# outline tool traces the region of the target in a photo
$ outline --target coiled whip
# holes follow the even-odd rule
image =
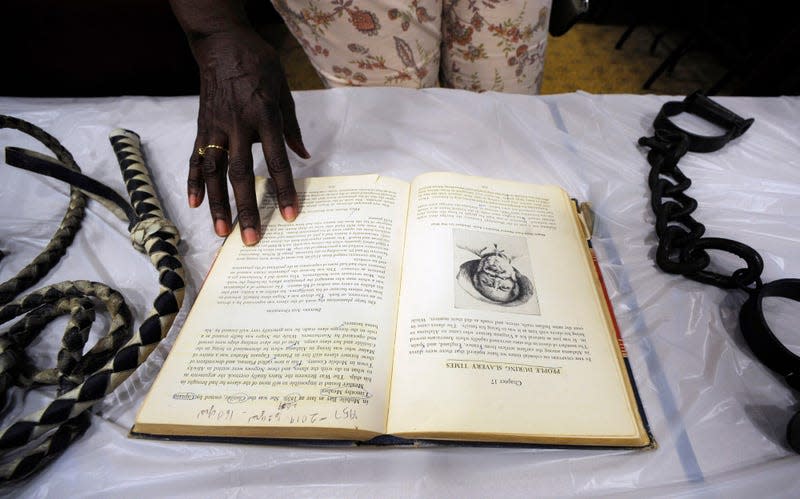
[[[54,154],[55,158],[20,148],[6,147],[6,160],[8,164],[61,179],[71,184],[70,202],[61,224],[43,251],[13,278],[0,285],[0,325],[24,315],[6,331],[0,333],[0,404],[5,407],[7,390],[14,385],[28,387],[38,383],[58,385],[57,397],[41,410],[24,416],[0,430],[0,449],[4,461],[0,466],[0,482],[22,479],[37,471],[60,454],[89,427],[91,408],[132,374],[167,334],[183,302],[185,283],[183,265],[177,248],[180,238],[177,228],[164,215],[145,164],[139,136],[132,131],[120,129],[112,131],[109,138],[118,160],[130,199],[130,204],[112,189],[82,174],[71,154],[52,136],[34,125],[13,117],[0,115],[0,128],[17,129],[37,139]],[[134,334],[131,314],[120,293],[101,283],[86,281],[68,281],[41,288],[21,298],[15,298],[46,275],[66,252],[83,219],[87,195],[98,201],[129,223],[130,236],[134,247],[148,256],[158,272],[159,288],[148,315]],[[50,321],[64,314],[70,315],[62,341],[55,368],[39,370],[28,359],[25,349]],[[87,353],[83,353],[98,303],[102,303],[111,318],[108,331]]]

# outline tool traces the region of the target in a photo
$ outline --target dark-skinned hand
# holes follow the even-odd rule
[[[231,230],[231,207],[227,185],[229,179],[233,190],[243,242],[248,245],[256,244],[262,235],[255,191],[252,144],[260,142],[270,175],[276,188],[278,205],[284,220],[293,221],[298,212],[297,196],[285,143],[302,158],[310,157],[303,144],[292,97],[276,51],[250,27],[234,27],[189,41],[201,74],[200,100],[195,147],[190,159],[188,179],[188,200],[191,207],[200,207],[206,193],[216,235],[227,236]]]

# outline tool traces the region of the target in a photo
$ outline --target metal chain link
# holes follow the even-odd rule
[[[696,93],[679,102],[674,101],[665,103],[654,121],[654,136],[639,138],[639,144],[650,148],[647,158],[651,168],[647,181],[651,189],[651,207],[656,217],[656,230],[659,240],[655,261],[662,270],[725,289],[739,288],[750,295],[740,308],[739,323],[743,337],[756,358],[767,367],[784,378],[785,382],[795,390],[800,390],[800,357],[784,345],[781,339],[773,333],[764,314],[763,301],[769,297],[780,297],[800,302],[800,279],[780,279],[766,284],[762,282],[763,259],[754,249],[740,242],[722,238],[704,237],[705,227],[691,216],[697,207],[697,201],[686,194],[692,183],[678,167],[679,160],[688,152],[714,152],[744,133],[755,120],[743,118],[701,94]],[[724,134],[717,136],[702,136],[685,131],[672,122],[669,118],[683,112],[690,113],[722,127]],[[725,252],[740,257],[747,265],[726,275],[708,269],[712,264],[709,249]],[[787,424],[786,441],[793,450],[800,453],[800,411],[796,411]]]
[[[668,273],[679,274],[696,281],[726,289],[757,289],[761,287],[760,275],[763,270],[763,260],[755,250],[741,242],[715,237],[703,237],[706,227],[692,216],[698,205],[695,199],[686,194],[692,182],[678,167],[678,162],[690,149],[692,145],[688,134],[678,130],[657,127],[653,136],[640,138],[638,144],[650,148],[647,159],[651,167],[648,178],[648,183],[651,190],[651,208],[656,217],[655,227],[659,242],[655,260],[661,269]],[[708,269],[712,263],[709,250],[716,250],[732,254],[744,260],[746,267],[740,268],[726,275]]]

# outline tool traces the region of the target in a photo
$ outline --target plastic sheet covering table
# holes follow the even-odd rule
[[[468,93],[448,90],[342,89],[294,94],[310,161],[290,155],[296,177],[379,173],[409,180],[418,173],[442,170],[564,186],[573,196],[592,202],[597,217],[594,241],[647,415],[659,446],[650,451],[444,447],[419,449],[331,448],[164,442],[132,439],[127,436],[138,408],[181,325],[221,242],[214,234],[206,206],[190,211],[185,194],[187,160],[195,138],[197,98],[26,99],[0,98],[0,112],[29,120],[59,138],[88,174],[125,193],[107,134],[118,125],[139,132],[166,211],[181,231],[188,274],[187,300],[168,337],[133,376],[97,408],[89,431],[53,464],[31,479],[1,489],[4,495],[36,497],[143,497],[152,496],[261,497],[295,495],[334,496],[493,496],[630,495],[799,496],[800,459],[783,444],[785,425],[798,406],[798,396],[750,355],[738,331],[738,309],[745,295],[726,292],[658,271],[652,260],[656,245],[646,177],[649,167],[636,139],[650,134],[653,117],[667,97],[575,94],[539,97]],[[707,235],[735,238],[757,249],[765,259],[765,281],[800,275],[800,97],[782,98],[719,98],[720,102],[756,122],[745,135],[714,154],[687,154],[680,166],[694,182],[689,193],[700,202],[696,218],[707,225]],[[149,308],[157,278],[147,258],[131,248],[125,225],[93,201],[70,251],[43,283],[74,279],[96,279],[121,290],[139,322]],[[69,197],[66,185],[3,165],[0,169],[0,240],[5,254],[0,276],[5,281],[39,252],[56,228]],[[798,353],[797,303],[775,305],[772,328],[795,333],[786,340]],[[37,361],[52,364],[62,328],[52,327],[35,349]],[[17,131],[0,130],[0,144],[44,149]],[[256,173],[266,175],[265,161],[256,147]],[[40,407],[32,394],[24,404]]]

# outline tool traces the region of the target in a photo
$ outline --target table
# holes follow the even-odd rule
[[[436,89],[418,90],[375,88],[297,92],[294,97],[310,160],[290,155],[296,176],[380,173],[408,180],[425,171],[444,170],[523,181],[559,184],[576,197],[592,202],[597,217],[594,241],[644,406],[659,447],[650,451],[447,447],[416,449],[333,448],[161,442],[128,438],[136,411],[180,327],[219,246],[205,206],[191,211],[185,199],[185,170],[196,132],[197,97],[73,99],[0,98],[0,112],[32,121],[60,139],[86,173],[125,193],[107,134],[119,126],[139,132],[167,214],[181,230],[188,285],[186,302],[169,336],[140,369],[98,407],[88,433],[36,477],[0,489],[0,495],[47,497],[236,496],[312,495],[317,496],[548,496],[602,494],[647,496],[688,494],[793,496],[800,490],[800,458],[782,442],[786,423],[797,408],[798,396],[752,357],[739,334],[737,313],[744,294],[729,293],[658,271],[652,260],[656,245],[646,179],[649,167],[636,139],[651,132],[652,121],[666,96],[592,95],[581,93],[537,97]],[[800,97],[718,99],[721,103],[756,122],[746,134],[717,153],[685,156],[680,167],[695,182],[689,193],[700,202],[696,218],[707,225],[707,235],[735,238],[757,249],[765,259],[764,280],[800,276],[800,123]],[[125,225],[96,203],[91,203],[83,227],[66,256],[41,284],[71,279],[96,279],[113,286],[125,295],[138,322],[145,316],[156,289],[156,276],[147,258],[131,249]],[[0,248],[5,252],[0,279],[7,280],[46,244],[62,216],[69,195],[65,185],[5,166],[0,167]],[[796,303],[776,304],[773,329],[795,333],[784,338],[799,353]],[[51,364],[61,335],[58,327],[38,343],[36,360]],[[18,132],[0,129],[0,144],[44,149]],[[264,159],[255,155],[257,174],[266,175]],[[37,407],[41,400],[31,394],[23,405]]]

